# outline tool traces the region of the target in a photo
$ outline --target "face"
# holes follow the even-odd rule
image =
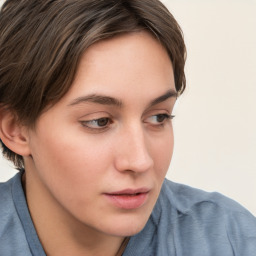
[[[92,229],[101,233],[118,236],[130,236],[140,231],[146,223],[156,202],[171,159],[173,148],[172,111],[176,98],[172,65],[165,49],[150,35],[145,32],[124,35],[102,41],[91,46],[82,57],[75,79],[70,90],[60,101],[40,116],[34,128],[29,131],[29,144],[32,162],[25,161],[27,175],[33,173],[32,181],[35,187],[40,189],[41,194],[53,202],[50,207],[59,207],[59,214],[68,215],[88,229]]]

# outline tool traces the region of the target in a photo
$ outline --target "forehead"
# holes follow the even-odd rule
[[[146,96],[151,99],[163,94],[167,91],[171,89],[175,91],[174,78],[172,64],[166,50],[153,36],[146,32],[136,32],[122,35],[95,43],[86,50],[80,61],[75,78],[70,90],[64,98],[70,101],[78,97],[85,96],[89,94],[99,94],[110,95],[125,102],[125,100],[139,100],[142,96]]]

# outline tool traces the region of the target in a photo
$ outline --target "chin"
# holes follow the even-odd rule
[[[128,217],[116,219],[111,223],[110,227],[107,231],[107,233],[112,235],[115,236],[127,237],[135,235],[141,231],[145,226],[149,218],[149,216],[144,216],[142,217],[136,217],[138,218],[130,217],[131,218]]]
[[[140,225],[142,226],[135,226],[131,227],[131,226],[124,228],[116,228],[115,230],[111,230],[110,232],[107,233],[113,236],[122,237],[129,237],[133,236],[137,234],[143,229],[145,225]]]

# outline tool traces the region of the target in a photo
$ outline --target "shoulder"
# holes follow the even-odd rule
[[[15,209],[15,207],[12,198],[12,187],[13,179],[3,183],[0,183],[0,210],[1,208],[0,215],[0,226],[2,227],[0,230],[0,237],[3,232],[3,226],[7,225],[8,223],[7,221],[12,214]]]
[[[248,211],[235,201],[215,192],[211,193],[207,192],[184,185],[165,180],[160,194],[157,208],[161,213],[161,222],[165,222],[162,226],[162,230],[168,233],[172,229],[176,231],[175,237],[176,241],[179,241],[177,246],[181,246],[183,253],[187,253],[196,251],[197,255],[201,251],[205,255],[209,255],[205,252],[210,251],[216,253],[213,255],[221,255],[221,253],[227,253],[224,255],[233,255],[232,252],[236,252],[235,255],[253,256],[256,250],[256,218]],[[170,224],[165,224],[169,222]]]
[[[160,196],[163,199],[168,201],[179,211],[184,213],[195,210],[200,208],[215,207],[219,208],[224,213],[238,213],[247,215],[252,216],[245,208],[235,201],[219,193],[215,192],[208,192],[182,184],[176,183],[166,179],[163,184],[162,189]]]
[[[20,173],[11,178],[8,182],[0,183],[0,240],[0,255],[10,256],[13,255],[20,255],[24,253],[27,255],[31,255],[30,250],[27,243],[26,238],[22,224],[15,205],[13,191],[15,183],[21,183],[20,178]]]

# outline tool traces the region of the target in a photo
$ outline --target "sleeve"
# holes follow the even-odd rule
[[[235,256],[256,256],[256,219],[254,216],[247,212],[236,212],[229,215],[228,216],[226,230],[227,230],[227,234]]]

